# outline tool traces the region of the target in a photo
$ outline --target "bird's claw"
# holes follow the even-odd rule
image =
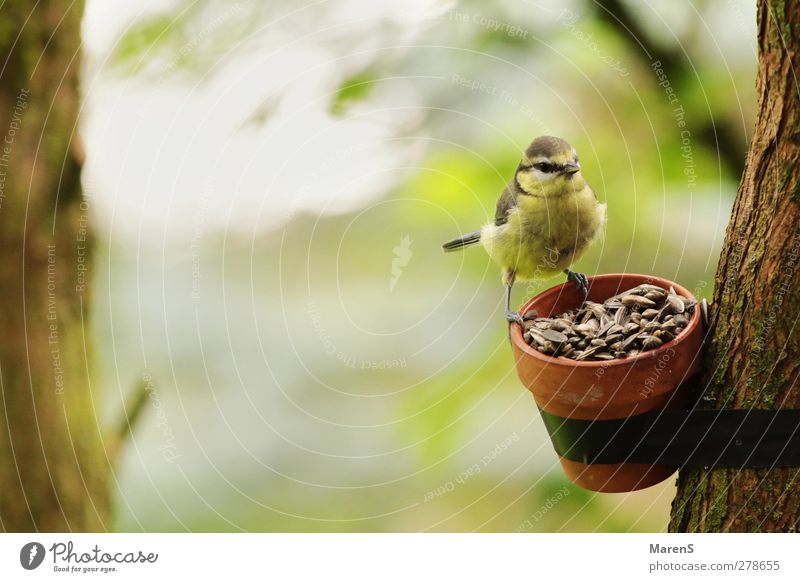
[[[586,275],[582,273],[567,270],[567,279],[575,284],[576,287],[583,297],[583,300],[586,301],[588,294],[588,287],[589,289],[588,279]]]
[[[519,312],[507,310],[504,313],[504,317],[509,324],[516,323],[520,325],[524,325],[524,321],[522,316]]]

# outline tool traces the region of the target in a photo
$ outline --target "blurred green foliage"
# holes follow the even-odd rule
[[[131,455],[119,502],[119,529],[162,530],[379,531],[652,531],[666,528],[672,483],[625,495],[597,495],[572,486],[563,478],[531,399],[515,378],[501,316],[499,273],[479,248],[458,255],[442,255],[440,243],[492,220],[495,199],[513,173],[521,150],[543,127],[568,139],[578,149],[585,175],[609,210],[606,236],[575,267],[588,274],[625,271],[651,273],[670,278],[710,300],[717,258],[738,182],[706,136],[690,132],[710,120],[735,126],[743,156],[753,111],[753,59],[743,58],[730,41],[710,55],[702,36],[672,37],[689,60],[682,77],[670,79],[680,102],[671,104],[646,58],[633,53],[619,31],[596,19],[592,3],[575,3],[572,8],[582,18],[571,28],[552,20],[556,6],[542,22],[512,2],[488,6],[471,1],[431,24],[425,40],[396,61],[374,63],[346,82],[330,100],[330,111],[342,117],[393,82],[417,87],[428,109],[424,125],[407,131],[427,144],[426,156],[405,179],[392,182],[385,197],[362,210],[338,216],[297,215],[283,230],[249,241],[204,242],[204,290],[237,336],[225,344],[218,329],[207,334],[210,369],[200,376],[192,351],[175,370],[174,354],[150,353],[150,367],[167,379],[164,398],[176,420],[185,412],[183,398],[194,399],[206,433],[185,440],[184,476],[158,465],[151,488],[135,477],[142,470],[154,471],[148,460]],[[181,28],[163,14],[123,37],[116,54],[121,63],[132,63]],[[166,290],[165,306],[174,314],[183,313],[181,285],[192,267],[185,255],[154,279]],[[100,283],[118,289],[135,288],[142,256],[110,247],[117,269]],[[413,254],[395,288],[389,290],[393,250],[408,235]],[[472,13],[523,26],[526,34],[511,35],[470,21]],[[509,98],[473,91],[450,80],[454,73],[507,91]],[[607,54],[617,56],[630,74],[620,77],[581,39],[587,36]],[[486,467],[480,459],[511,434],[519,439]],[[234,454],[192,450],[195,442],[227,442]],[[558,278],[515,290],[517,304],[533,292],[561,282]],[[406,365],[386,370],[361,369],[360,363],[402,359]],[[263,428],[253,409],[294,440],[290,443]],[[692,156],[686,158],[686,138],[675,110],[684,107]],[[126,298],[118,296],[106,307],[112,312],[125,310]],[[457,484],[458,476],[478,462],[482,470]],[[647,8],[631,8],[638,19],[652,18]],[[393,75],[418,75],[422,80],[393,81]],[[188,311],[174,325],[195,325]],[[241,442],[251,443],[253,455],[240,453]],[[227,390],[230,399],[218,403],[216,393]],[[276,402],[263,395],[271,390],[281,396]],[[140,437],[158,439],[152,427]],[[323,323],[312,322],[310,304]],[[188,396],[180,386],[198,386]],[[220,470],[220,457],[233,464]],[[234,426],[217,430],[223,419]],[[153,501],[160,496],[170,511]],[[436,52],[429,45],[449,45]]]

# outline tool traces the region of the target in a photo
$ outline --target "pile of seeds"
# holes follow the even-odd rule
[[[536,312],[530,311],[524,315],[524,338],[527,343],[544,354],[577,360],[595,361],[629,357],[654,349],[671,340],[684,330],[691,318],[695,308],[695,301],[678,295],[672,287],[668,290],[649,284],[642,284],[610,298],[601,304],[587,301],[579,308],[571,310],[552,318],[538,318]]]

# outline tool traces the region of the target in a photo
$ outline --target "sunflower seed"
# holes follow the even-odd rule
[[[606,315],[606,311],[604,307],[600,304],[592,303],[587,302],[588,306],[587,308],[591,312],[594,317],[598,319],[602,319]]]
[[[621,300],[625,306],[633,309],[638,308],[640,309],[643,308],[653,307],[657,304],[651,300],[641,296],[629,294],[622,297]]]
[[[567,331],[571,329],[571,322],[564,318],[560,318],[554,320],[550,328],[556,331],[563,332]]]
[[[682,299],[676,295],[667,295],[667,302],[669,307],[672,312],[676,314],[682,314],[685,310],[685,305]]]
[[[662,345],[663,344],[662,340],[654,336],[648,336],[643,339],[642,345],[642,349],[646,351],[647,350],[653,349]]]
[[[627,307],[623,305],[620,305],[616,312],[614,316],[614,320],[616,324],[622,326],[627,322],[629,311]]]
[[[650,308],[645,310],[642,313],[642,317],[644,318],[651,319],[649,320],[657,319],[659,315],[659,311],[655,309]]]
[[[653,290],[654,291],[648,291],[644,296],[645,298],[657,303],[663,300],[666,294],[662,289],[657,291]]]
[[[656,321],[650,321],[644,326],[644,330],[650,332],[652,332],[660,329],[662,324],[660,322]]]
[[[609,318],[607,322],[601,326],[597,333],[598,337],[604,335],[608,332],[611,327],[615,325],[613,320]]]
[[[623,332],[624,328],[623,326],[617,324],[613,324],[606,332],[608,336],[617,335],[615,334],[620,334]]]
[[[623,334],[628,335],[639,330],[639,326],[638,323],[634,322],[629,322],[631,323],[626,324],[624,328],[623,329]]]
[[[581,355],[575,358],[577,360],[584,360],[591,356],[592,356],[600,350],[600,346],[596,346],[591,348],[590,348],[582,352]]]
[[[695,300],[679,296],[672,288],[666,290],[655,285],[643,284],[617,294],[601,303],[588,301],[582,306],[548,318],[535,317],[535,310],[527,310],[524,316],[524,340],[540,352],[548,355],[582,361],[604,361],[635,356],[645,351],[654,349],[675,338],[686,328],[697,304]],[[701,302],[699,307],[707,318],[707,303]]]
[[[688,320],[686,316],[682,314],[678,314],[674,316],[673,320],[677,326],[684,327],[688,324]]]
[[[550,329],[548,329],[541,332],[545,339],[551,342],[558,343],[567,342],[568,339],[566,335],[560,332]]]
[[[537,318],[538,314],[535,309],[531,309],[527,311],[526,311],[524,315],[523,316],[523,320],[533,320]]]
[[[625,350],[631,347],[636,341],[640,339],[640,334],[635,334],[623,341],[622,346],[621,345],[622,350]]]
[[[658,338],[665,342],[671,341],[675,336],[670,332],[662,329],[663,330],[657,330],[653,335]]]
[[[675,329],[677,328],[677,324],[672,320],[664,322],[661,325],[661,330],[665,332],[674,333]]]

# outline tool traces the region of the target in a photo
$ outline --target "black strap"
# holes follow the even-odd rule
[[[587,464],[636,463],[687,466],[754,468],[759,467],[800,467],[800,409],[762,410],[725,409],[721,410],[659,410],[622,419],[589,421],[565,418],[553,415],[539,409],[557,453],[562,457]]]

